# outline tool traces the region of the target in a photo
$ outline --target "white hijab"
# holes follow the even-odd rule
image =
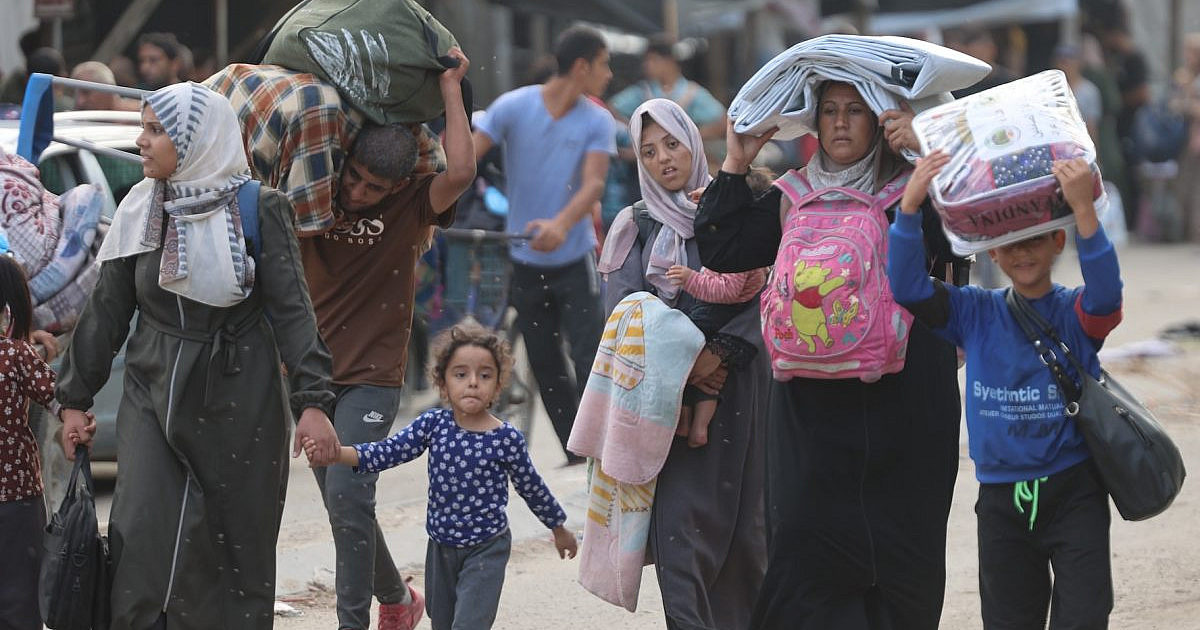
[[[233,108],[225,98],[201,85],[190,82],[167,86],[148,95],[143,106],[153,110],[177,151],[177,170],[165,180],[144,179],[133,187],[118,207],[112,226],[100,249],[99,260],[105,261],[152,251],[163,246],[163,231],[167,233],[159,281],[161,288],[200,302],[219,307],[231,306],[247,298],[253,285],[254,261],[247,253],[236,202],[237,190],[251,177],[242,140],[241,127]],[[168,214],[165,227],[161,218],[164,211]]]
[[[641,194],[650,216],[662,226],[652,245],[649,261],[645,273],[646,280],[655,287],[660,297],[667,301],[673,300],[680,289],[665,276],[667,271],[673,264],[688,266],[686,242],[694,237],[694,222],[697,205],[689,200],[688,193],[695,189],[705,187],[711,181],[703,144],[698,127],[678,104],[667,99],[657,98],[645,102],[634,111],[630,120],[631,135],[636,149],[641,143],[643,113],[647,115],[691,152],[690,176],[681,191],[668,191],[650,175],[639,157],[637,161]],[[637,237],[636,223],[628,213],[623,213],[623,218],[612,226],[599,269],[606,273],[620,266],[628,255]]]

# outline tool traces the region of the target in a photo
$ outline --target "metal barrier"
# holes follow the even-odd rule
[[[54,99],[53,86],[58,85],[110,93],[140,99],[150,92],[143,90],[54,76],[42,73],[34,73],[29,77],[22,106],[17,147],[17,154],[34,164],[38,163],[41,154],[51,141],[84,149],[118,159],[141,163],[140,156],[96,144],[86,140],[59,137],[54,135]]]

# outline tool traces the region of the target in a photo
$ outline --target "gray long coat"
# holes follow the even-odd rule
[[[108,527],[113,557],[112,630],[146,630],[164,614],[172,629],[271,628],[275,587],[275,550],[287,482],[289,403],[279,364],[286,365],[294,413],[311,406],[331,410],[330,354],[318,335],[292,227],[291,205],[281,193],[263,187],[259,204],[262,247],[257,257],[256,282],[250,298],[230,308],[213,308],[162,290],[157,283],[161,250],[103,263],[99,283],[80,318],[65,358],[56,396],[64,407],[85,410],[109,376],[112,360],[126,338],[135,311],[139,318],[127,345],[124,390],[117,423],[120,468]]]
[[[764,480],[763,441],[769,375],[756,306],[752,306],[724,326],[719,333],[740,338],[757,349],[757,356],[739,370],[731,370],[721,393],[721,401],[709,428],[708,445],[691,449],[686,438],[676,437],[657,481],[649,540],[669,628],[740,630],[747,628],[766,568],[766,532],[763,497]],[[605,312],[609,314],[621,299],[637,291],[657,292],[644,278],[650,251],[636,243],[622,266],[608,275],[604,291]],[[689,265],[699,270],[700,255],[693,240],[686,243]],[[691,297],[681,291],[674,307],[687,311]],[[645,241],[651,244],[662,226],[656,224]]]

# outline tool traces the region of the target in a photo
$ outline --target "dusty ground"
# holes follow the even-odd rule
[[[1116,600],[1110,627],[1132,630],[1179,630],[1200,627],[1200,549],[1195,540],[1200,514],[1200,486],[1193,479],[1169,511],[1149,521],[1131,524],[1115,517],[1112,531]],[[496,629],[606,628],[653,629],[664,628],[653,570],[645,571],[639,611],[632,614],[594,598],[575,583],[577,563],[557,559],[548,538],[527,540],[514,547]],[[1200,344],[1192,344],[1186,356],[1125,365],[1113,370],[1141,392],[1156,391],[1150,403],[1184,451],[1191,469],[1200,472],[1200,393],[1194,385],[1200,381]],[[947,555],[948,581],[942,628],[948,630],[980,629],[973,505],[976,488],[972,467],[964,452],[950,524],[950,541]],[[334,597],[327,587],[315,587],[285,599],[303,613],[297,618],[280,618],[276,627],[289,630],[335,628]],[[419,585],[422,576],[420,564],[410,567]],[[423,620],[419,628],[429,628],[428,620]]]

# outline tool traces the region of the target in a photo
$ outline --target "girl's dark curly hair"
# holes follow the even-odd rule
[[[433,382],[439,388],[444,387],[446,371],[451,358],[458,349],[465,346],[475,346],[489,350],[498,368],[498,383],[497,392],[503,391],[511,375],[514,359],[510,344],[494,332],[471,320],[468,320],[454,326],[438,335],[433,342],[433,365],[430,371]]]

